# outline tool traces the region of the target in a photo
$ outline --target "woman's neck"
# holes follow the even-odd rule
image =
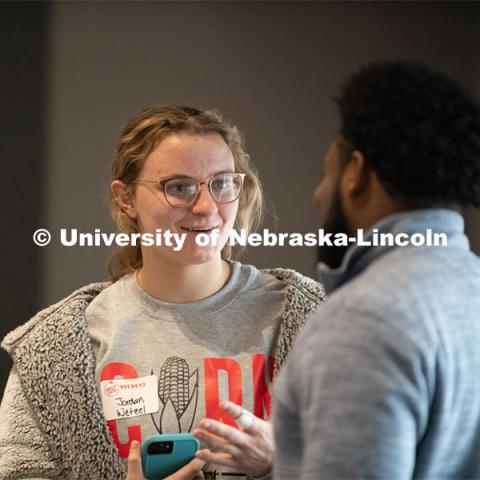
[[[172,303],[191,303],[208,297],[219,291],[227,282],[230,277],[231,271],[231,265],[225,261],[218,259],[204,264],[179,266],[178,264],[174,266],[164,262],[159,265],[153,265],[148,263],[140,269],[137,276],[137,280],[141,288],[147,293],[153,297],[165,302]]]

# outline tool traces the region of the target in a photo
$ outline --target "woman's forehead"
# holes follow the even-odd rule
[[[234,171],[234,158],[231,150],[219,134],[213,133],[202,135],[182,134],[169,135],[159,143],[147,158],[144,167],[144,171],[156,175],[186,175],[190,176],[212,174],[224,171]]]

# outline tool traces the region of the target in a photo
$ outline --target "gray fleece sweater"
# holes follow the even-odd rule
[[[89,304],[110,283],[97,283],[82,288],[56,304],[40,312],[28,322],[7,335],[1,346],[12,356],[14,364],[0,410],[0,479],[92,479],[119,480],[125,478],[126,473],[104,418],[95,380],[95,361],[85,318],[85,310]],[[299,330],[304,324],[308,315],[324,300],[324,293],[319,284],[291,270],[276,269],[266,271],[287,284],[286,305],[282,318],[276,352],[276,369],[283,364]]]

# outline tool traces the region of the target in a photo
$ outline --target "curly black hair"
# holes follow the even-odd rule
[[[436,72],[425,66],[414,62],[372,62],[362,67],[347,80],[336,99],[341,119],[340,133],[351,149],[362,151],[367,163],[376,173],[384,186],[392,193],[399,194],[405,199],[428,206],[449,205],[459,207],[480,206],[480,106],[476,98],[453,79],[444,74]]]

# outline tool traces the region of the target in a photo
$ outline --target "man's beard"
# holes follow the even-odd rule
[[[326,234],[331,233],[332,235],[332,241],[336,234],[348,234],[349,230],[346,218],[340,196],[338,186],[337,187],[333,196],[330,209],[323,223],[323,228]],[[338,268],[341,264],[347,250],[349,246],[329,246],[325,245],[319,247],[317,251],[317,260],[326,264],[331,268]]]

